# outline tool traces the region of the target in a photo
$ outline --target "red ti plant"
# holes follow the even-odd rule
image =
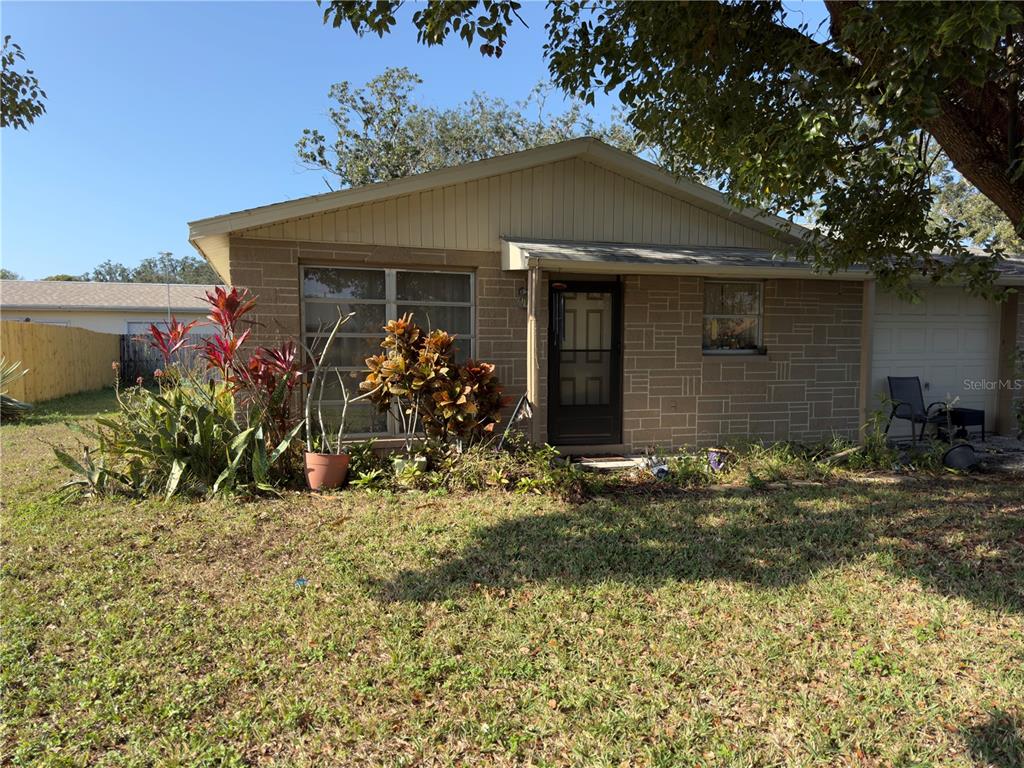
[[[208,317],[212,324],[220,329],[221,333],[227,336],[233,336],[236,332],[238,323],[243,316],[255,308],[256,300],[246,288],[240,291],[235,287],[227,290],[218,285],[213,292],[207,292],[206,301],[212,307]]]
[[[187,324],[181,324],[173,314],[166,332],[162,331],[156,324],[150,324],[150,333],[151,337],[150,346],[160,351],[166,365],[170,363],[173,355],[180,350],[192,348],[192,344],[188,343],[188,332],[199,322],[195,320]]]
[[[214,369],[218,370],[225,381],[231,381],[235,365],[235,360],[239,349],[249,336],[251,329],[246,329],[243,333],[236,335],[227,335],[219,333],[207,339],[201,352],[207,361],[207,370]]]
[[[304,374],[294,341],[288,340],[276,348],[259,347],[250,357],[245,366],[236,365],[231,380],[242,398],[258,412],[257,417],[268,430],[274,443],[284,437],[298,422],[293,409],[295,404],[294,390],[300,383]]]

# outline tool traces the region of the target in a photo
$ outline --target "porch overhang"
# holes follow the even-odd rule
[[[831,273],[816,271],[793,256],[768,250],[736,247],[658,245],[525,239],[504,236],[501,240],[503,270],[524,270],[534,267],[547,271],[580,274],[685,274],[700,276],[743,279],[798,278],[828,280],[865,281],[873,279],[872,273],[864,267],[856,266]],[[996,286],[1024,286],[1024,256],[1004,256],[997,266]],[[915,282],[925,284],[924,278],[916,278]],[[986,254],[979,252],[979,258],[987,258]]]
[[[502,238],[502,267],[507,270],[526,270],[533,267],[548,271],[582,274],[686,274],[698,276],[748,278],[800,278],[858,280],[870,280],[870,274],[865,269],[855,268],[836,272],[832,274],[817,272],[794,257],[759,249],[709,246],[682,246],[516,239]]]

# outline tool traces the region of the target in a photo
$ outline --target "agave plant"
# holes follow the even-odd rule
[[[21,417],[24,413],[32,408],[31,404],[25,403],[8,395],[7,390],[13,383],[21,379],[28,373],[28,369],[23,369],[20,361],[8,363],[4,357],[0,355],[0,420],[15,420]]]

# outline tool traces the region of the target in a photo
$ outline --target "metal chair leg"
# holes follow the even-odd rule
[[[887,436],[894,418],[896,409],[893,407],[888,419],[886,426],[883,433],[883,436]]]

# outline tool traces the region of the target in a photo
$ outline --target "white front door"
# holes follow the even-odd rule
[[[950,287],[932,287],[921,290],[922,302],[915,304],[905,302],[890,294],[879,291],[876,298],[872,356],[873,397],[868,410],[880,408],[879,395],[888,395],[886,376],[918,376],[921,380],[925,405],[933,402],[957,399],[956,406],[984,409],[986,416],[986,429],[993,429],[996,412],[997,393],[995,389],[972,388],[971,382],[996,382],[998,371],[999,313],[998,304],[970,296],[962,289]],[[897,436],[910,435],[907,422],[894,422],[890,434]]]

